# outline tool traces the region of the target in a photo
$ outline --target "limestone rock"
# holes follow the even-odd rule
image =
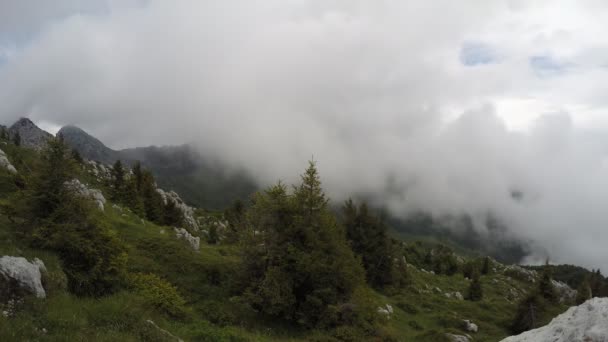
[[[78,179],[73,179],[72,181],[66,182],[65,186],[70,190],[82,197],[87,198],[93,200],[101,211],[104,211],[105,207],[106,200],[101,191],[96,189],[90,189],[85,185],[81,183]]]
[[[8,159],[4,151],[0,150],[0,168],[4,168],[5,169],[11,173],[16,174],[17,172],[16,168],[14,167]]]
[[[461,335],[449,334],[450,333],[444,335],[451,341],[449,342],[470,342],[470,341],[469,337]]]
[[[578,306],[572,307],[562,314],[553,319],[549,324],[543,327],[525,332],[519,335],[506,338],[501,342],[535,342],[540,341],[563,342],[603,342],[608,341],[608,298],[593,298]]]
[[[45,264],[40,260],[35,258],[33,263],[22,257],[4,256],[0,258],[0,285],[2,288],[2,292],[7,291],[11,291],[10,286],[15,283],[22,289],[23,289],[39,298],[46,298],[46,293],[42,283],[42,272],[46,271]]]
[[[182,228],[174,228],[176,234],[176,238],[186,240],[195,251],[198,251],[200,248],[200,239],[199,237],[195,237],[189,233],[186,229]]]
[[[172,191],[167,192],[159,188],[155,189],[161,196],[165,205],[170,201],[174,203],[177,208],[182,212],[183,219],[186,226],[194,231],[199,231],[199,226],[194,217],[194,209],[183,202],[183,201],[180,197],[176,192]]]
[[[478,326],[471,321],[469,320],[464,320],[465,330],[468,332],[478,333]]]

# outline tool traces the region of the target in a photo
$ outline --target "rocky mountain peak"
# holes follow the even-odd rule
[[[21,145],[27,147],[36,149],[40,149],[44,147],[49,139],[53,137],[51,134],[41,129],[33,123],[30,119],[26,118],[22,118],[15,122],[9,129],[9,134],[12,138],[18,133],[21,138]]]
[[[79,152],[84,157],[91,160],[95,160],[107,164],[112,164],[115,160],[120,159],[117,152],[107,147],[99,140],[78,127],[69,125],[61,128],[57,134],[62,135],[65,142],[71,147]]]

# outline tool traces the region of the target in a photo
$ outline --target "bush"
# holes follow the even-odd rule
[[[185,301],[178,292],[176,288],[167,281],[153,274],[134,273],[129,278],[130,286],[144,299],[147,304],[162,312],[175,318],[184,318],[186,315]]]

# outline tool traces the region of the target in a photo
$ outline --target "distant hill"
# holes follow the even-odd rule
[[[32,121],[26,118],[21,118],[16,122],[8,129],[9,135],[12,138],[19,134],[21,143],[22,146],[37,149],[41,149],[52,135],[36,126]]]
[[[62,135],[66,143],[81,154],[84,158],[112,165],[118,159],[130,165],[138,161],[153,173],[162,188],[173,190],[179,193],[184,200],[193,205],[211,209],[222,209],[237,199],[245,199],[258,188],[252,178],[245,171],[231,171],[219,162],[209,160],[189,145],[159,147],[155,146],[116,150],[111,149],[98,139],[79,128],[74,126],[65,126],[57,133]]]

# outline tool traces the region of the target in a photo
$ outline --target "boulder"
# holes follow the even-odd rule
[[[540,341],[563,342],[603,342],[608,341],[608,298],[593,298],[578,306],[572,307],[562,314],[553,319],[549,324],[543,327],[525,332],[519,335],[506,338],[501,342],[527,342]]]
[[[176,234],[176,238],[186,240],[195,251],[198,251],[200,248],[200,239],[199,237],[195,237],[189,233],[186,229],[182,228],[174,228]]]
[[[471,321],[469,320],[464,320],[464,326],[466,331],[468,332],[477,333],[478,331],[478,326]]]
[[[186,204],[176,192],[172,191],[167,192],[162,189],[158,188],[155,190],[160,194],[165,205],[170,201],[174,203],[175,205],[182,213],[185,225],[189,228],[194,231],[199,231],[199,226],[194,217],[194,209]]]
[[[70,190],[82,197],[87,198],[93,200],[101,211],[104,211],[106,200],[101,191],[96,189],[90,189],[85,185],[81,183],[78,179],[73,179],[73,180],[65,183],[65,186]]]
[[[560,281],[552,280],[552,283],[558,295],[560,304],[561,303],[570,303],[574,301],[576,297],[577,293],[577,291],[573,289],[568,285],[565,283]]]
[[[17,172],[16,168],[14,167],[8,159],[4,151],[0,150],[0,168],[4,168],[5,169],[11,173],[16,174]]]
[[[535,283],[538,278],[538,274],[536,271],[527,269],[517,265],[510,265],[506,267],[503,271],[505,275],[519,280]]]
[[[43,262],[36,258],[32,263],[22,257],[6,256],[0,257],[0,292],[8,297],[12,297],[22,291],[32,294],[39,298],[46,298],[46,293],[42,283],[42,272],[47,272]]]
[[[470,342],[470,341],[469,337],[461,335],[449,334],[450,333],[444,335],[448,338],[448,340],[451,342]]]

